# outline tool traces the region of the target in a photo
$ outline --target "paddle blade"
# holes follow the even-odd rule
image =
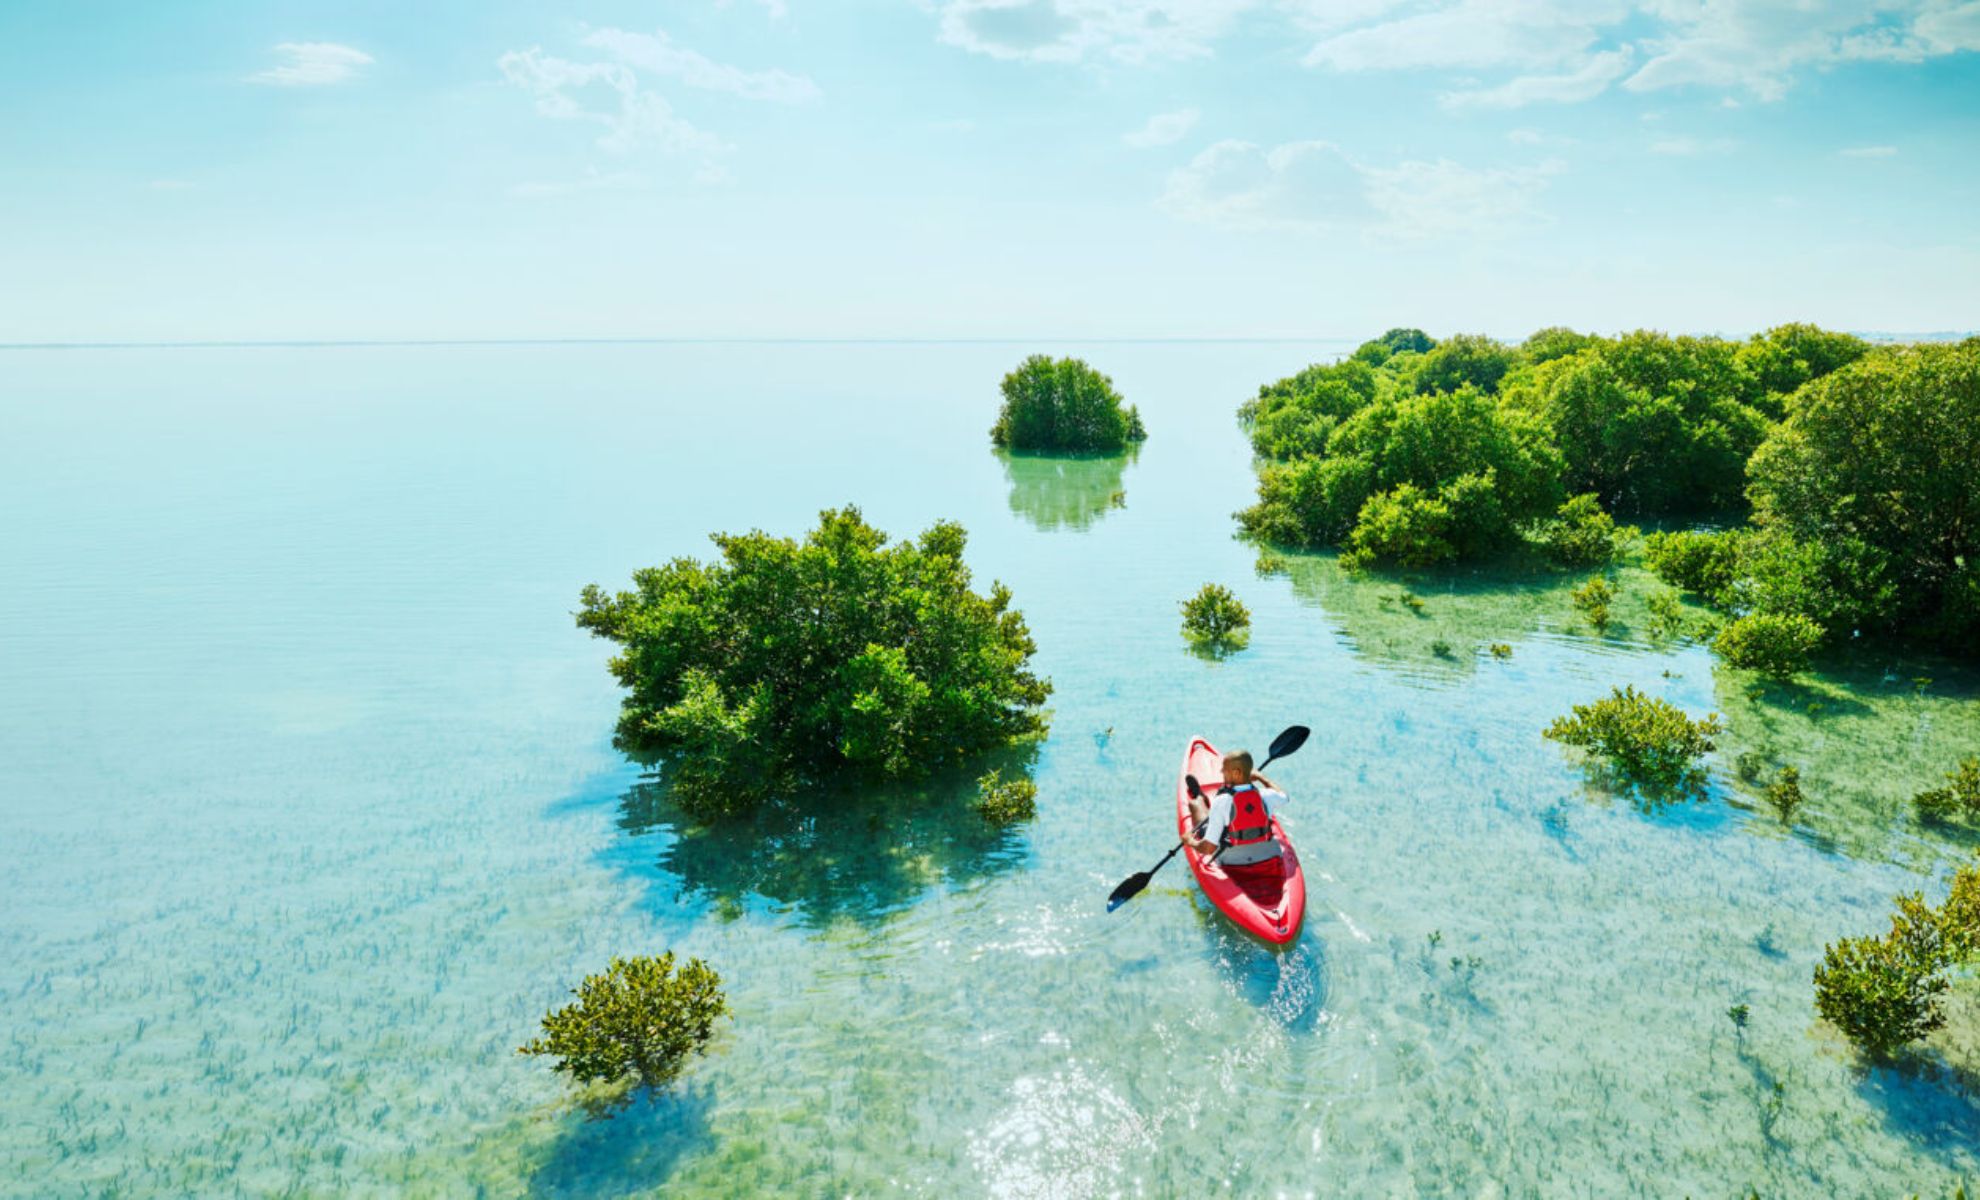
[[[1311,733],[1310,728],[1302,725],[1295,725],[1288,728],[1273,740],[1268,749],[1268,761],[1290,755],[1304,745]]]
[[[1202,795],[1200,784],[1196,777],[1192,774],[1184,777],[1187,794],[1194,799],[1200,799]]]
[[[1112,912],[1146,888],[1152,877],[1151,872],[1143,871],[1130,876],[1114,889],[1108,900],[1107,911]]]

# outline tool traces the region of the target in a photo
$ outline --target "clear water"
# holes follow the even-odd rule
[[[1880,927],[1892,892],[1931,888],[1961,847],[1918,833],[1901,800],[1980,743],[1975,680],[1936,664],[1858,656],[1804,686],[1755,696],[1696,647],[1647,640],[1637,574],[1608,637],[1579,628],[1559,582],[1469,576],[1351,580],[1317,557],[1261,577],[1229,521],[1252,487],[1234,408],[1257,384],[1337,351],[1329,345],[1084,346],[1142,409],[1154,436],[1135,460],[1061,463],[1000,457],[986,444],[997,377],[1032,347],[845,345],[259,349],[13,353],[0,358],[0,998],[0,1190],[11,1194],[446,1193],[526,1194],[1473,1195],[1933,1195],[1980,1174],[1972,995],[1936,1043],[1956,1071],[1863,1073],[1812,1021],[1809,973],[1827,939]],[[792,534],[846,500],[896,535],[960,518],[979,577],[1012,585],[1057,688],[1035,823],[999,834],[963,812],[955,780],[802,823],[692,832],[607,744],[617,701],[601,645],[571,626],[577,588],[706,547],[707,532],[756,526]],[[1176,761],[1190,732],[1257,747],[1295,720],[1317,736],[1277,770],[1315,891],[1303,938],[1279,954],[1235,934],[1174,866],[1121,914],[1104,914],[1106,891],[1165,850]],[[512,1054],[569,985],[616,954],[671,949],[708,958],[728,980],[735,1017],[675,1095],[608,1122],[585,1122],[544,1064]],[[1601,794],[1539,730],[1552,716],[1625,682],[1731,719],[1710,801],[1653,812]],[[1218,662],[1184,649],[1176,604],[1206,580],[1231,584],[1255,612],[1250,649]],[[1809,812],[1789,834],[1736,783],[1737,754],[1803,766]],[[1743,1040],[1724,1011],[1752,1006]]]

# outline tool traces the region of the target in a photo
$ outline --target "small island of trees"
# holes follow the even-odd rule
[[[1562,566],[1599,565],[1637,538],[1613,517],[1734,521],[1732,529],[1654,534],[1645,543],[1647,563],[1664,579],[1720,608],[1729,624],[1721,652],[1769,675],[1792,674],[1819,642],[1870,633],[1927,642],[1969,658],[1980,650],[1980,341],[1884,347],[1809,325],[1784,325],[1743,341],[1642,332],[1607,338],[1548,328],[1513,346],[1471,335],[1437,341],[1414,329],[1393,329],[1342,360],[1266,385],[1239,410],[1262,464],[1257,503],[1238,515],[1246,533],[1271,545],[1342,550],[1344,566],[1429,567],[1531,545]]]
[[[615,742],[633,756],[662,759],[662,775],[681,809],[702,820],[741,813],[797,786],[837,779],[861,782],[908,778],[1044,733],[1049,683],[1029,670],[1035,643],[1001,583],[980,595],[962,558],[967,535],[956,523],[937,523],[915,540],[894,543],[850,507],[826,511],[802,543],[758,532],[713,537],[723,556],[711,564],[685,558],[634,573],[634,590],[609,595],[595,585],[584,588],[577,625],[623,646],[609,666],[626,689]]]
[[[1079,359],[1033,355],[1004,377],[1001,384],[1003,404],[991,434],[994,445],[1012,450],[1045,453],[1117,453],[1147,437],[1137,408],[1125,404],[1110,378]]]

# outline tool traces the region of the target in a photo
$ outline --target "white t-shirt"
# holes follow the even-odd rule
[[[1244,846],[1233,845],[1226,849],[1218,860],[1220,864],[1235,866],[1252,865],[1277,857],[1280,852],[1279,842],[1275,839]],[[1234,794],[1221,791],[1211,798],[1204,838],[1216,844],[1230,825],[1234,810]],[[1286,800],[1286,796],[1278,790],[1259,784],[1256,791],[1263,801],[1267,819],[1274,815],[1279,804]]]

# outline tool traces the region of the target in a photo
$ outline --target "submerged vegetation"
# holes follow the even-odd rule
[[[1214,646],[1234,646],[1249,636],[1250,612],[1227,587],[1213,583],[1206,583],[1197,594],[1181,604],[1183,634],[1193,642]]]
[[[1932,822],[1945,822],[1960,816],[1970,822],[1980,823],[1980,755],[1962,761],[1954,771],[1946,773],[1946,785],[1918,792],[1913,799],[1914,807],[1921,818]]]
[[[1706,776],[1700,760],[1714,749],[1713,737],[1723,731],[1716,715],[1694,720],[1669,702],[1637,692],[1633,686],[1613,690],[1610,696],[1589,704],[1573,706],[1571,715],[1558,718],[1543,731],[1546,738],[1584,750],[1602,759],[1615,781],[1653,798],[1702,794]]]
[[[672,952],[655,957],[614,958],[605,973],[588,976],[572,993],[578,1000],[548,1013],[542,1020],[543,1035],[518,1048],[518,1054],[553,1056],[555,1069],[582,1085],[605,1085],[604,1098],[595,1100],[594,1112],[606,1113],[629,1102],[636,1093],[653,1091],[673,1082],[691,1056],[701,1050],[712,1035],[715,1021],[728,1012],[719,975],[698,958],[677,967]]]
[[[1079,359],[1033,355],[1004,377],[1001,384],[1003,404],[990,434],[995,445],[1021,451],[1075,453],[1116,453],[1147,438],[1138,410],[1125,404],[1109,378]]]
[[[1803,796],[1800,785],[1801,774],[1798,768],[1788,765],[1781,768],[1775,780],[1764,789],[1764,798],[1773,809],[1783,826],[1791,825],[1795,813],[1803,802]]]
[[[1824,959],[1814,972],[1816,1009],[1870,1058],[1883,1059],[1946,1023],[1941,999],[1948,988],[1948,972],[1980,953],[1980,867],[1968,865],[1956,871],[1947,900],[1937,908],[1925,904],[1920,893],[1896,896],[1890,931],[1880,937],[1845,938],[1825,948]]]
[[[937,523],[912,542],[894,543],[849,507],[826,511],[802,543],[758,532],[714,537],[723,557],[709,564],[685,558],[634,573],[635,590],[608,595],[595,585],[584,588],[578,626],[622,645],[610,668],[626,689],[615,742],[631,754],[664,757],[663,773],[682,809],[704,820],[748,811],[781,790],[834,778],[877,780],[910,777],[1043,732],[1049,684],[1028,668],[1036,645],[1002,584],[977,594],[962,556],[967,535],[956,523]]]
[[[1583,616],[1594,629],[1599,632],[1606,630],[1612,619],[1612,606],[1616,598],[1615,589],[1604,576],[1594,576],[1570,593],[1570,602]]]
[[[1023,777],[1004,780],[1000,771],[993,770],[978,779],[978,797],[975,808],[985,819],[995,824],[1004,824],[1030,819],[1036,815],[1037,785],[1031,780]]]

